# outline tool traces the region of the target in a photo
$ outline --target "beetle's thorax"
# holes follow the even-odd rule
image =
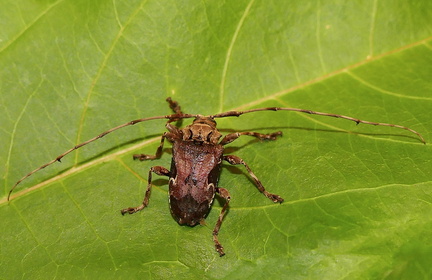
[[[204,116],[197,116],[191,125],[189,125],[182,129],[183,135],[183,141],[189,141],[200,142],[208,144],[212,144],[216,145],[221,137],[221,133],[216,129],[216,122],[212,118]]]

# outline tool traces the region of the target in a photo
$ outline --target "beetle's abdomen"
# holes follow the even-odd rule
[[[178,199],[171,195],[170,198],[170,206],[171,212],[173,216],[179,224],[185,224],[191,226],[193,226],[199,223],[206,217],[208,213],[213,199],[213,194],[210,200],[206,200],[199,203],[190,195],[187,195],[179,199]]]
[[[192,142],[173,142],[173,157],[171,167],[171,176],[169,184],[170,206],[172,215],[178,223],[193,226],[199,223],[207,216],[214,197],[220,172],[220,166],[222,159],[223,148],[221,145],[199,144]]]

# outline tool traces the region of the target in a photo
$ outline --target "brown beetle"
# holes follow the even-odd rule
[[[141,154],[134,155],[134,159],[144,160],[160,158],[165,138],[172,143],[172,150],[173,156],[170,170],[160,166],[152,167],[149,172],[148,181],[148,187],[142,205],[132,208],[122,209],[121,214],[127,213],[131,214],[141,210],[147,206],[149,199],[151,187],[151,172],[169,177],[169,195],[170,207],[172,215],[179,224],[184,225],[195,226],[203,221],[207,215],[211,207],[215,194],[218,193],[226,202],[222,209],[213,232],[213,239],[217,250],[221,257],[225,254],[217,236],[230,199],[228,190],[218,187],[218,183],[222,160],[225,160],[232,164],[243,164],[254,179],[260,191],[274,202],[282,202],[283,200],[280,196],[268,193],[254,174],[242,159],[231,155],[223,155],[223,146],[235,140],[241,135],[250,135],[262,139],[268,139],[273,140],[282,133],[263,134],[252,132],[245,132],[228,134],[221,140],[222,134],[218,131],[213,117],[197,115],[192,124],[180,129],[168,122],[165,128],[169,130],[162,135],[161,143],[154,156]],[[174,111],[181,116],[182,114],[178,103],[168,98],[167,100]]]
[[[206,217],[210,209],[216,192],[226,201],[222,209],[213,232],[213,238],[216,250],[221,257],[225,254],[223,248],[218,239],[218,235],[222,221],[230,200],[230,193],[224,188],[218,187],[218,182],[222,161],[224,160],[233,165],[242,164],[254,180],[259,191],[275,203],[280,203],[284,200],[278,195],[267,192],[261,182],[242,159],[233,155],[224,155],[224,145],[231,143],[242,135],[252,136],[262,140],[274,140],[283,133],[279,131],[268,134],[263,134],[255,132],[239,132],[231,133],[223,137],[216,127],[215,118],[220,118],[234,116],[239,116],[243,114],[262,111],[293,111],[310,114],[340,118],[364,124],[394,127],[407,130],[417,135],[424,144],[424,138],[417,132],[407,127],[393,124],[370,122],[346,116],[293,108],[272,107],[253,109],[245,111],[231,111],[209,116],[189,114],[182,113],[178,103],[167,97],[168,104],[176,114],[138,119],[113,128],[102,133],[95,137],[75,146],[49,162],[29,173],[15,183],[8,195],[8,201],[15,187],[29,176],[61,159],[69,153],[102,137],[118,129],[138,123],[156,119],[168,119],[166,126],[168,131],[163,134],[155,155],[136,154],[132,158],[142,160],[151,160],[161,158],[165,139],[172,143],[173,156],[170,170],[160,166],[151,167],[148,176],[148,186],[142,204],[136,207],[132,207],[121,210],[122,215],[127,213],[132,214],[143,209],[148,206],[152,183],[152,173],[169,177],[169,193],[170,207],[172,215],[179,224],[193,226],[202,222]],[[170,123],[187,118],[194,118],[193,123],[181,129]]]

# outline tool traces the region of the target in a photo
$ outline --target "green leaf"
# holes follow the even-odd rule
[[[243,167],[225,165],[219,185],[229,190],[232,199],[218,236],[227,255],[220,259],[214,248],[211,234],[224,201],[216,200],[204,226],[179,226],[171,217],[167,201],[167,179],[155,175],[150,203],[146,209],[133,215],[122,216],[118,210],[141,203],[146,188],[149,167],[156,165],[170,167],[169,144],[160,160],[144,162],[131,160],[134,153],[154,154],[164,129],[164,120],[151,121],[124,128],[70,154],[57,163],[29,177],[14,191],[12,201],[6,202],[7,194],[14,183],[26,174],[74,146],[108,129],[134,119],[170,114],[165,98],[170,96],[179,102],[185,113],[212,114],[224,111],[272,106],[295,107],[350,116],[366,120],[407,126],[422,133],[427,142],[431,142],[432,42],[431,1],[190,1],[6,1],[0,10],[0,125],[0,149],[2,197],[0,201],[1,238],[0,249],[0,274],[2,279],[49,279],[53,278],[124,279],[136,278],[169,279],[274,278],[305,279],[430,279],[432,255],[432,167],[430,144],[423,145],[417,136],[405,130],[380,126],[358,125],[346,120],[289,112],[264,112],[217,120],[223,134],[233,131],[284,132],[277,141],[261,142],[244,136],[226,147],[226,152],[244,158],[269,192],[281,195],[286,202],[276,205],[259,193]]]

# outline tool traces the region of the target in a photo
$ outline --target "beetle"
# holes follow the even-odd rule
[[[170,115],[150,117],[134,120],[110,129],[95,137],[73,147],[49,162],[39,167],[18,180],[8,193],[8,201],[14,189],[24,180],[36,172],[56,162],[61,162],[62,158],[73,151],[99,139],[116,130],[142,122],[158,119],[168,119],[165,126],[168,131],[162,134],[160,143],[154,155],[140,154],[133,155],[133,159],[141,161],[159,159],[162,155],[165,139],[172,143],[172,160],[170,169],[160,166],[152,166],[148,173],[148,184],[143,201],[139,206],[126,208],[121,210],[122,215],[135,213],[148,206],[152,184],[152,173],[169,177],[169,203],[172,216],[180,225],[194,226],[203,222],[210,210],[216,193],[225,201],[213,231],[213,239],[216,250],[221,257],[225,255],[224,249],[218,239],[218,235],[223,219],[231,198],[228,190],[218,186],[218,182],[223,160],[232,165],[243,165],[254,181],[259,191],[266,197],[275,203],[280,203],[284,201],[282,197],[276,194],[269,193],[255,174],[244,160],[234,155],[224,155],[224,146],[245,135],[254,137],[263,140],[275,140],[283,133],[279,131],[268,134],[247,131],[230,133],[224,136],[218,131],[215,119],[234,116],[238,117],[243,114],[262,111],[291,111],[344,119],[363,124],[400,128],[416,134],[424,144],[424,139],[420,133],[407,127],[399,125],[366,121],[342,115],[325,113],[297,108],[270,107],[253,109],[242,111],[230,111],[208,116],[197,114],[184,114],[177,102],[168,97],[166,100],[174,113]],[[172,123],[189,118],[194,118],[193,123],[181,129]]]

